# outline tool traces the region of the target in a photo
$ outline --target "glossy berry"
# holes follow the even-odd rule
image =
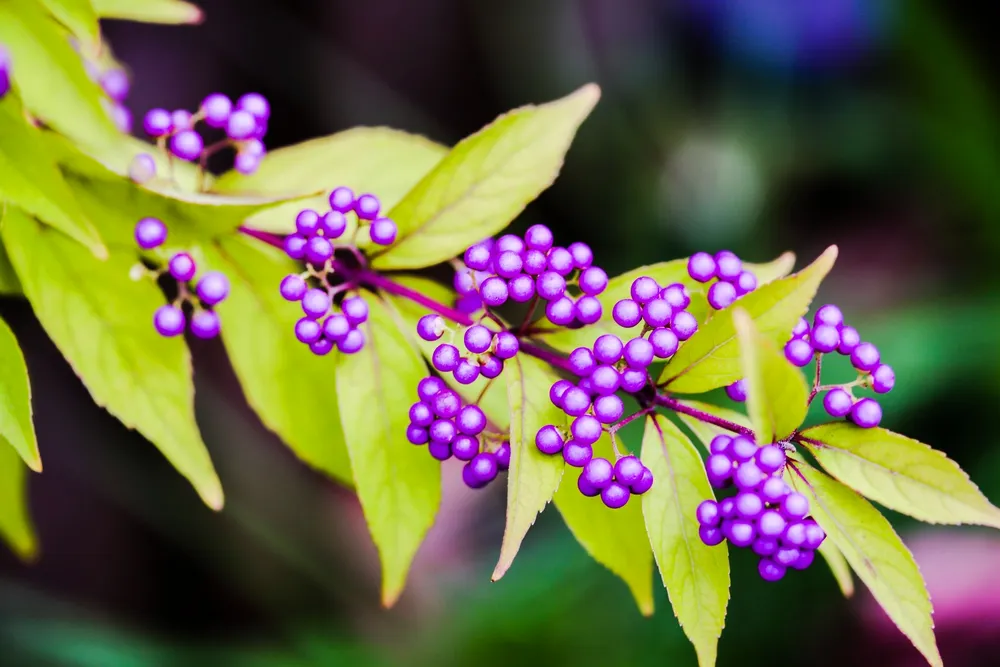
[[[331,306],[331,301],[329,296],[325,290],[317,288],[313,288],[306,291],[301,301],[301,306],[306,316],[312,319],[318,319],[326,314],[329,310]]]
[[[862,342],[853,350],[850,356],[851,362],[854,367],[861,371],[872,371],[880,364],[880,355],[878,350],[875,345],[866,342]]]
[[[315,235],[319,227],[320,217],[316,211],[309,209],[305,209],[298,213],[295,220],[296,231],[302,236],[307,238]]]
[[[643,306],[642,313],[643,319],[649,327],[664,327],[670,324],[673,308],[663,299],[658,297],[650,300]]]
[[[336,239],[343,235],[347,227],[347,219],[345,215],[338,211],[329,211],[320,218],[320,228],[327,239]]]
[[[742,296],[755,290],[758,284],[757,278],[751,271],[743,270],[734,282],[736,289],[737,297]]]
[[[699,252],[694,254],[689,258],[687,267],[690,277],[699,282],[707,282],[716,276],[716,263],[713,257],[709,254],[705,252]]]
[[[574,439],[565,442],[562,452],[565,463],[570,466],[582,468],[593,458],[593,451],[592,446]]]
[[[323,267],[333,256],[334,250],[332,245],[325,237],[315,236],[307,241],[305,252],[305,257],[308,262],[317,267]]]
[[[147,112],[144,118],[143,126],[146,133],[153,137],[160,137],[169,134],[172,126],[170,113],[166,110],[161,108],[156,108]]]
[[[629,299],[624,299],[617,302],[613,308],[612,315],[615,322],[620,326],[627,328],[631,328],[637,325],[642,319],[642,311],[641,307],[635,300]]]
[[[583,293],[594,296],[603,292],[607,286],[608,282],[608,277],[606,273],[598,267],[592,266],[583,270],[579,277],[579,287]]]
[[[582,415],[573,420],[571,427],[571,432],[573,437],[577,442],[588,445],[595,443],[600,438],[603,431],[601,423],[595,417],[588,415]]]
[[[561,409],[565,408],[563,398],[567,391],[574,387],[573,383],[564,379],[559,379],[550,387],[549,394],[549,398],[553,405]]]
[[[574,262],[572,254],[566,248],[554,247],[549,250],[547,257],[549,269],[557,273],[562,276],[568,275],[574,268]]]
[[[205,121],[210,127],[219,128],[225,127],[233,107],[232,101],[226,96],[220,93],[213,93],[204,98],[200,106],[201,111],[205,117]]]
[[[180,159],[187,161],[193,161],[199,158],[204,147],[203,141],[200,135],[193,130],[183,130],[173,135],[170,140],[170,149],[173,154]]]
[[[596,339],[593,348],[593,355],[596,361],[602,364],[614,364],[619,361],[623,353],[624,345],[620,338],[612,334],[603,334]]]
[[[238,110],[231,113],[227,119],[225,128],[227,134],[231,139],[238,140],[242,140],[250,138],[253,136],[257,126],[257,121],[252,114],[245,110]]]
[[[134,182],[140,184],[147,183],[156,177],[157,170],[155,160],[152,155],[145,153],[138,153],[131,159],[128,169],[129,178]]]
[[[496,276],[492,276],[483,281],[480,288],[480,294],[484,304],[490,307],[498,307],[502,305],[507,301],[509,294],[506,282],[501,278]]]
[[[653,485],[654,480],[652,472],[649,468],[644,467],[640,479],[630,485],[631,492],[636,495],[641,495],[648,491]]]
[[[670,326],[679,340],[684,341],[689,339],[697,330],[698,325],[695,317],[690,312],[682,310],[674,313]]]
[[[709,289],[707,297],[709,305],[716,310],[720,310],[726,308],[736,300],[737,296],[737,291],[734,285],[727,282],[715,282]]]
[[[421,400],[411,406],[408,413],[408,417],[412,423],[418,426],[425,427],[429,426],[434,421],[434,416],[429,406]]]
[[[518,303],[524,303],[531,300],[535,294],[535,284],[531,276],[525,274],[521,274],[512,279],[508,283],[508,291],[510,299]]]
[[[451,443],[451,453],[458,459],[464,461],[470,461],[480,453],[480,444],[478,439],[469,435],[464,434],[460,434],[455,436]]]
[[[645,468],[637,457],[629,455],[621,458],[615,464],[614,468],[616,480],[621,483],[627,486],[631,486],[640,480],[643,474]]]
[[[304,258],[306,253],[307,239],[297,235],[290,235],[285,237],[283,244],[284,251],[291,259],[300,260]]]
[[[282,279],[279,287],[279,291],[282,297],[289,301],[300,301],[306,293],[308,286],[306,282],[302,277],[292,274]]]
[[[324,319],[322,327],[324,336],[333,342],[338,343],[344,339],[353,328],[349,321],[341,313],[334,313]]]
[[[196,265],[194,260],[189,253],[177,253],[171,257],[168,266],[170,274],[177,280],[181,282],[186,282],[191,280],[194,276],[196,272]]]
[[[380,208],[380,203],[377,197],[371,194],[363,194],[358,196],[354,204],[354,210],[358,217],[363,220],[374,220],[378,215]]]
[[[544,271],[536,280],[536,291],[541,298],[548,300],[553,300],[563,296],[566,290],[566,284],[565,280],[561,275],[554,271]]]
[[[528,228],[525,233],[524,238],[526,248],[542,251],[547,251],[552,247],[553,241],[553,235],[550,229],[544,225],[536,224]]]
[[[895,381],[895,375],[892,367],[886,364],[879,364],[872,373],[872,387],[876,393],[888,393],[894,387]]]
[[[591,401],[589,395],[584,391],[578,387],[572,387],[565,392],[562,398],[563,408],[567,415],[572,416],[579,416],[585,413],[591,406]]]
[[[607,395],[615,393],[620,387],[620,374],[614,367],[606,365],[601,365],[594,369],[590,377],[591,385],[596,393],[603,395]]]
[[[639,391],[647,384],[647,374],[645,371],[636,369],[624,369],[620,376],[620,388],[627,392],[634,393]]]
[[[758,449],[755,455],[755,460],[757,465],[764,473],[770,474],[777,472],[785,465],[786,457],[784,450],[780,447],[774,444],[770,444]]]
[[[535,442],[536,446],[542,453],[552,455],[561,452],[564,444],[563,438],[555,426],[547,425],[541,428],[537,433],[535,437]]]
[[[803,338],[809,333],[810,329],[808,322],[805,318],[799,318],[792,332],[791,338]]]
[[[494,353],[499,359],[504,360],[512,358],[518,353],[520,344],[516,335],[508,331],[502,331],[495,334],[493,343]]]
[[[406,435],[407,439],[411,444],[418,445],[428,444],[429,436],[427,429],[415,424],[410,424],[407,428]]]
[[[587,244],[580,242],[573,242],[567,249],[573,260],[574,267],[581,270],[589,268],[593,261],[593,254],[592,250]]]
[[[179,335],[183,333],[186,323],[184,315],[180,308],[170,305],[165,305],[158,308],[154,314],[154,327],[160,335],[167,337],[171,337]]]
[[[478,378],[480,373],[479,366],[466,359],[461,359],[453,372],[455,380],[461,384],[466,385],[470,384]]]
[[[763,558],[758,565],[758,570],[762,579],[769,582],[776,582],[782,579],[786,572],[786,567],[783,566],[768,558]]]
[[[434,314],[423,315],[418,321],[416,328],[419,337],[424,340],[430,342],[440,339],[446,327],[446,323],[441,316]]]
[[[810,334],[809,339],[812,346],[816,351],[823,353],[833,352],[840,345],[840,336],[839,332],[835,326],[828,324],[819,324],[813,328]]]
[[[266,121],[270,115],[270,108],[269,104],[264,96],[258,93],[247,93],[240,97],[237,102],[237,108],[248,112],[252,115],[259,121]]]
[[[642,276],[634,280],[631,286],[630,291],[632,300],[640,304],[644,304],[658,296],[660,291],[660,287],[655,280],[647,276]]]
[[[739,276],[742,271],[742,262],[734,253],[725,250],[717,253],[714,257],[716,268],[716,274],[720,280],[730,282],[735,281]]]
[[[840,329],[840,343],[838,347],[838,353],[845,355],[849,355],[861,344],[861,339],[857,330],[852,327],[845,326]]]
[[[737,402],[744,402],[747,398],[747,388],[745,379],[741,379],[725,387],[725,392],[730,399]]]
[[[437,346],[432,354],[432,363],[435,369],[441,372],[451,372],[456,369],[461,358],[459,351],[454,345],[445,343]]]
[[[354,193],[350,188],[341,186],[332,190],[328,198],[329,204],[332,210],[341,213],[346,213],[353,210],[355,199]]]
[[[365,341],[365,337],[363,333],[360,329],[351,329],[342,340],[337,343],[337,347],[342,353],[349,354],[353,354],[359,351],[363,348]]]
[[[480,374],[487,379],[492,379],[497,377],[502,373],[504,365],[502,360],[492,354],[485,354],[480,357]]]
[[[137,243],[140,247],[147,250],[155,248],[161,245],[165,242],[167,235],[167,229],[163,222],[156,218],[148,217],[140,220],[135,227],[134,236]]]
[[[600,320],[602,313],[602,306],[600,302],[596,297],[585,295],[577,299],[574,305],[574,314],[576,319],[581,323],[585,325],[593,324]]]
[[[882,410],[880,404],[874,399],[866,397],[854,404],[850,414],[851,421],[863,428],[874,428],[880,423],[882,416]]]
[[[601,458],[594,458],[584,466],[583,475],[592,487],[598,489],[604,489],[613,482],[613,466],[607,459]]]
[[[625,486],[617,482],[612,482],[601,491],[601,498],[603,503],[610,509],[617,509],[626,505],[631,495],[629,489]]]
[[[205,273],[198,282],[196,289],[197,294],[203,303],[210,306],[220,303],[228,296],[230,287],[228,279],[222,273],[214,271],[210,271]]]
[[[818,309],[814,317],[814,325],[828,325],[838,329],[844,322],[844,318],[841,310],[835,305],[831,304],[827,304]]]
[[[172,131],[177,132],[193,129],[192,115],[189,111],[182,109],[177,109],[170,113]]]
[[[493,333],[483,325],[477,324],[470,327],[466,330],[463,338],[466,349],[471,353],[478,354],[485,352],[490,348],[493,340]]]
[[[391,219],[385,218],[379,218],[372,222],[369,231],[372,242],[378,245],[387,246],[392,244],[396,239],[398,231],[397,225]]]
[[[844,389],[839,387],[828,390],[825,395],[823,401],[824,408],[828,414],[834,417],[843,417],[850,413],[853,406],[853,400],[850,394]]]
[[[456,417],[461,408],[461,400],[458,395],[454,391],[447,389],[440,389],[430,400],[430,404],[434,414],[443,419],[450,419]],[[418,384],[418,395],[420,389]]]
[[[439,377],[430,376],[421,379],[418,383],[417,388],[417,393],[421,401],[429,402],[433,401],[435,397],[445,389],[445,384]],[[456,410],[454,414],[457,414],[457,408]]]
[[[469,247],[465,252],[464,257],[464,262],[469,269],[480,271],[484,271],[488,269],[492,254],[490,248],[482,244],[477,244]]]
[[[784,352],[786,358],[789,362],[798,367],[803,367],[809,364],[812,359],[814,351],[810,343],[802,339],[792,339],[785,345]]]
[[[469,435],[477,435],[483,431],[487,422],[485,415],[481,409],[475,405],[465,405],[459,412],[456,418],[456,426],[460,432]]]
[[[344,299],[341,303],[341,309],[350,324],[355,327],[367,321],[369,310],[367,302],[361,296],[353,296]]]
[[[202,339],[208,339],[216,337],[220,331],[220,321],[219,317],[214,311],[206,310],[200,310],[193,314],[190,321],[190,329],[193,335]]]
[[[511,457],[511,447],[509,441],[504,441],[497,449],[494,453],[497,461],[498,468],[501,470],[506,470],[509,468]]]
[[[602,424],[611,424],[621,419],[624,411],[624,405],[621,399],[615,395],[606,395],[595,398],[593,404],[594,415]]]
[[[637,369],[643,369],[647,367],[652,363],[654,355],[654,350],[652,344],[648,341],[642,338],[634,338],[627,343],[624,348],[624,360],[629,367]]]
[[[530,276],[535,276],[539,275],[545,271],[547,267],[547,257],[543,251],[534,249],[529,249],[525,251],[523,259],[523,271]]]
[[[320,324],[313,319],[308,317],[304,317],[297,322],[295,326],[295,334],[297,339],[301,342],[306,344],[310,344],[318,340],[322,334],[322,328]]]

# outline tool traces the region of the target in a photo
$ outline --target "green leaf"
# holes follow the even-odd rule
[[[506,524],[499,559],[491,578],[494,582],[506,573],[513,561],[525,536],[539,514],[553,497],[559,485],[564,466],[563,457],[541,454],[533,442],[538,430],[549,423],[565,430],[567,423],[566,415],[548,400],[549,388],[558,379],[549,366],[523,353],[506,362],[503,375],[506,379],[511,418],[510,427],[511,460],[508,477]]]
[[[711,441],[714,437],[721,434],[732,435],[732,432],[724,428],[707,423],[688,415],[678,412],[678,416],[684,424],[689,427],[703,444],[707,452]],[[706,403],[688,400],[690,401],[681,401],[682,404],[694,409],[713,415],[752,430],[752,425],[748,417],[740,412]]]
[[[695,516],[697,507],[703,500],[715,498],[706,475],[703,460],[691,442],[674,424],[662,416],[654,414],[647,418],[642,447],[642,462],[653,472],[654,482],[652,488],[642,496],[642,507],[650,544],[675,614],[686,635],[693,644],[701,667],[712,667],[716,660],[718,640],[724,625],[729,594],[730,576],[727,546],[723,545],[709,547],[701,541]]]
[[[379,552],[382,565],[382,601],[385,606],[392,606],[401,594],[414,555],[435,518],[441,496],[440,465],[421,448],[407,442],[408,408],[416,399],[416,385],[428,372],[421,358],[397,327],[385,305],[377,298],[369,298],[370,316],[363,328],[367,342],[361,352],[351,355],[337,354],[336,388],[340,414],[350,416],[342,423],[358,495],[370,532]]]
[[[65,26],[82,42],[88,42],[92,45],[97,45],[100,41],[100,32],[97,15],[90,0],[42,0],[50,13]]]
[[[329,210],[328,198],[331,190],[339,186],[350,186],[356,193],[371,192],[379,198],[383,211],[389,211],[426,174],[444,157],[448,149],[423,137],[384,127],[359,127],[268,152],[258,170],[253,175],[243,175],[234,171],[226,172],[213,186],[213,191],[224,193],[250,193],[256,195],[312,195],[294,204],[280,206],[254,216],[248,223],[251,227],[276,233],[293,233],[296,213],[303,208],[312,208],[319,211]]]
[[[851,598],[854,594],[854,583],[850,568],[843,554],[833,541],[828,539],[823,542],[819,548],[818,551],[824,559],[829,567],[845,598]]]
[[[808,407],[809,390],[801,371],[794,367],[775,346],[773,342],[760,336],[752,319],[743,308],[736,308],[732,315],[738,338],[743,375],[747,383],[747,408],[758,443],[762,445],[783,440],[797,429],[804,421]]]
[[[33,560],[37,555],[37,538],[29,517],[27,491],[27,469],[13,448],[0,447],[0,536],[22,560]]]
[[[731,318],[723,316],[721,312],[701,327],[698,332],[681,347],[661,373],[660,383],[665,384],[668,390],[681,393],[699,393],[727,385],[739,379],[742,375],[734,326]],[[831,246],[813,263],[798,273],[763,286],[738,300],[736,304],[748,312],[754,320],[761,335],[778,345],[784,345],[798,319],[805,314],[822,280],[832,267],[837,255],[837,246]]]
[[[98,84],[88,77],[82,59],[73,49],[63,30],[35,0],[6,0],[0,4],[0,41],[10,50],[14,82],[30,112],[58,131],[89,147],[96,149],[117,143],[122,138],[101,103],[103,94]]]
[[[577,474],[564,475],[553,501],[575,538],[593,558],[624,580],[629,587],[642,614],[650,617],[654,610],[652,579],[653,558],[645,528],[640,503],[636,497],[623,508],[616,510],[609,509],[597,498],[584,497],[577,488]],[[610,436],[606,432],[594,446],[594,456],[615,461]]]
[[[5,441],[14,449],[31,469],[41,473],[42,466],[32,421],[31,392],[26,364],[17,340],[7,324],[0,318],[0,440]],[[0,441],[0,449],[4,446]]]
[[[458,383],[451,374],[443,374],[442,379],[466,401],[477,403],[484,412],[493,426],[500,432],[509,431],[510,413],[505,382],[499,378],[491,380],[481,377],[469,385]],[[433,342],[424,341],[416,335],[416,322],[429,311],[413,301],[397,295],[383,294],[384,298],[392,305],[398,324],[410,338],[412,344],[418,348],[426,360],[430,361],[434,350],[440,343],[451,341],[461,346],[461,336],[465,328],[449,322],[454,338],[446,334],[441,340]],[[397,274],[392,277],[395,282],[443,304],[451,304],[455,298],[455,293],[448,288],[432,280],[419,276],[404,274]]]
[[[40,131],[27,121],[15,95],[9,95],[0,102],[0,200],[6,200],[24,209],[85,245],[98,257],[107,257],[107,251],[94,227],[81,211],[48,150]]]
[[[301,308],[281,298],[277,287],[285,276],[301,270],[280,251],[247,238],[226,236],[202,248],[207,267],[224,272],[232,283],[229,297],[216,308],[223,323],[222,336],[228,355],[249,403],[266,426],[273,431],[304,461],[350,487],[353,481],[336,395],[330,380],[336,369],[335,356],[318,357],[294,337],[294,325],[302,315]],[[323,387],[322,406],[303,398],[303,387]]]
[[[621,327],[615,323],[612,313],[614,305],[620,300],[630,298],[632,281],[641,276],[651,277],[663,287],[678,282],[687,286],[692,302],[686,309],[696,316],[699,325],[707,320],[713,312],[708,306],[705,286],[691,278],[687,271],[688,258],[684,258],[636,268],[610,279],[604,292],[597,297],[603,306],[602,318],[597,323],[577,329],[557,328],[550,332],[541,333],[537,337],[553,348],[567,353],[581,346],[592,346],[598,336],[609,333],[627,340],[635,335],[634,331]],[[767,264],[745,264],[746,268],[758,274],[758,282],[762,284],[787,275],[794,265],[795,257],[793,253],[787,252]]]
[[[12,265],[5,246],[0,242],[0,295],[12,295],[20,296],[23,290]]]
[[[17,209],[9,208],[3,224],[3,238],[32,308],[48,334],[87,387],[96,403],[155,444],[172,464],[194,485],[205,502],[215,510],[223,506],[222,489],[194,419],[190,356],[182,339],[165,339],[157,334],[151,322],[153,312],[166,300],[152,281],[131,281],[128,274],[136,259],[133,253],[114,253],[104,262],[80,252],[77,244],[57,231],[44,227]]]
[[[92,0],[93,7],[101,18],[118,19],[149,23],[178,24],[191,24],[200,23],[203,19],[203,15],[200,9],[195,5],[177,0]]]
[[[913,557],[886,519],[869,502],[849,488],[800,461],[795,461],[788,475],[791,485],[809,498],[812,515],[843,554],[851,566],[895,624],[934,667],[943,667],[933,632],[932,608],[925,584]]]
[[[907,514],[925,522],[945,524],[976,524],[1000,528],[1000,509],[992,505],[960,467],[943,453],[915,440],[881,428],[863,429],[845,422],[818,426],[804,431],[800,439],[823,467],[839,481],[890,509]]]
[[[377,269],[401,269],[426,267],[454,257],[470,245],[503,229],[533,200],[554,182],[577,129],[593,108],[601,94],[597,85],[588,84],[565,98],[539,106],[527,106],[508,112],[475,134],[463,140],[390,211],[389,215],[399,226],[399,240],[372,261]]]

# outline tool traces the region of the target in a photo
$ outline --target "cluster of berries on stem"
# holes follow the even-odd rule
[[[164,337],[174,337],[182,334],[187,326],[194,336],[204,339],[214,338],[219,334],[221,326],[220,318],[213,308],[228,297],[230,286],[225,274],[215,271],[207,271],[195,282],[198,271],[195,259],[187,252],[182,251],[164,254],[158,250],[165,244],[168,233],[166,225],[158,218],[148,217],[140,220],[135,227],[134,236],[146,262],[135,265],[132,275],[134,279],[150,278],[156,280],[167,276],[175,282],[177,294],[173,301],[158,308],[153,315],[153,323],[157,332]]]
[[[769,444],[759,448],[751,436],[742,434],[737,436],[717,435],[710,443],[710,455],[706,461],[706,471],[710,484],[717,489],[735,487],[736,494],[718,501],[709,499],[702,502],[696,511],[700,537],[706,545],[713,546],[727,540],[737,548],[749,548],[761,558],[757,567],[761,577],[768,581],[777,581],[784,577],[788,568],[804,570],[813,562],[815,552],[826,537],[825,531],[809,516],[809,502],[805,496],[792,490],[782,477],[788,462],[784,448],[779,444]]]
[[[713,255],[703,252],[694,253],[688,260],[688,273],[691,278],[699,282],[709,284],[707,299],[710,306],[716,310],[721,310],[731,305],[739,298],[755,290],[759,284],[756,275],[744,267],[741,259],[731,251],[723,250]]]

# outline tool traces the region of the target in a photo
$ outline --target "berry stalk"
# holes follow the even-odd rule
[[[654,399],[654,403],[659,406],[690,416],[703,422],[717,426],[736,433],[753,437],[753,431],[736,423],[686,405],[674,398],[668,395],[657,394]]]

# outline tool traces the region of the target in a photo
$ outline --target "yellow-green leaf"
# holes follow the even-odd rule
[[[753,429],[749,419],[746,415],[736,411],[706,403],[688,400],[680,402],[686,406],[726,420],[748,429]],[[679,412],[678,415],[684,424],[689,427],[703,444],[707,452],[711,441],[714,437],[721,434],[732,435],[733,432],[721,427],[713,425]]]
[[[758,285],[766,284],[786,276],[791,272],[795,265],[796,257],[794,253],[790,252],[784,252],[783,254],[771,261],[763,264],[748,263],[744,262],[744,268],[752,272],[757,278]]]
[[[943,667],[933,631],[932,607],[925,584],[912,555],[885,518],[875,507],[854,491],[803,462],[796,461],[786,476],[794,488],[809,497],[812,516],[826,532],[829,538],[842,552],[848,562],[895,624],[911,641],[933,667]]]
[[[434,169],[421,179],[388,214],[400,226],[397,242],[372,260],[377,269],[404,269],[430,266],[460,254],[468,246],[503,229],[533,200],[554,182],[578,128],[599,100],[600,92],[596,85],[588,84],[567,97],[539,106],[527,106],[509,112],[454,147]]]
[[[382,600],[385,607],[394,604],[403,590],[413,557],[435,519],[441,496],[440,466],[424,448],[411,445],[406,438],[409,406],[417,399],[416,385],[426,374],[426,368],[420,356],[396,325],[388,309],[378,298],[367,297],[370,311],[368,322],[362,327],[366,337],[365,348],[353,355],[337,354],[336,384],[339,413],[351,416],[342,423],[358,496],[373,540],[379,552],[382,568]]]
[[[730,384],[742,376],[735,329],[731,318],[719,313],[704,324],[694,336],[685,343],[663,370],[659,379],[669,390],[682,393],[699,393]],[[831,246],[814,262],[800,272],[764,285],[736,302],[737,306],[747,311],[754,320],[760,334],[777,345],[784,345],[798,318],[805,314],[821,282],[832,267],[837,255],[837,246]]]
[[[854,592],[854,583],[850,568],[843,554],[832,540],[826,539],[817,550],[826,562],[843,594],[847,598],[853,597]]]
[[[384,127],[360,127],[268,152],[256,173],[245,176],[234,171],[226,172],[213,186],[213,191],[232,194],[243,193],[274,196],[312,195],[306,199],[277,207],[253,216],[248,222],[250,227],[276,233],[293,233],[296,213],[306,207],[321,211],[329,210],[328,197],[331,190],[339,186],[350,186],[356,193],[371,192],[379,198],[383,211],[388,211],[426,174],[445,156],[447,148],[423,137]]]
[[[801,440],[824,468],[838,480],[882,505],[929,523],[952,524],[976,524],[1000,528],[1000,509],[991,504],[963,470],[943,453],[913,439],[881,428],[863,429],[844,421],[815,427],[802,432]]]
[[[503,375],[506,379],[510,414],[511,461],[508,476],[506,524],[499,559],[492,576],[494,582],[504,575],[512,563],[526,534],[548,502],[553,498],[562,477],[564,464],[562,457],[541,454],[533,441],[539,429],[548,424],[566,428],[566,415],[548,400],[550,386],[558,379],[547,365],[523,353],[506,362]]]
[[[724,627],[730,582],[728,553],[726,545],[708,546],[700,540],[695,513],[697,507],[703,500],[715,498],[706,475],[703,460],[688,438],[670,421],[658,414],[647,419],[642,448],[642,462],[653,472],[654,482],[652,488],[642,496],[642,507],[650,544],[675,614],[685,633],[694,646],[700,667],[712,667],[716,660],[718,640]]]
[[[27,486],[28,470],[13,448],[0,445],[0,536],[22,560],[33,560],[37,554],[37,538],[31,523],[28,509]]]
[[[11,263],[5,246],[0,242],[0,295],[22,295],[22,288]]]
[[[88,77],[81,57],[73,49],[62,27],[34,0],[4,0],[0,5],[0,40],[11,52],[13,78],[27,108],[35,116],[43,120],[50,126],[78,142],[96,150],[119,142],[121,137],[101,103],[103,94],[98,84]]]
[[[113,252],[105,262],[79,250],[79,245],[64,235],[35,221],[18,209],[8,208],[3,227],[3,238],[26,295],[43,327],[89,390],[95,402],[155,444],[174,467],[192,483],[205,502],[214,509],[222,509],[223,491],[195,422],[190,355],[182,339],[160,337],[152,325],[153,311],[166,301],[157,286],[150,281],[130,281],[129,271],[136,261],[133,253]]]
[[[41,473],[42,467],[32,420],[31,389],[28,376],[28,370],[17,340],[5,321],[0,320],[0,449],[9,444],[32,470]]]
[[[82,42],[88,43],[93,46],[100,42],[100,32],[97,15],[90,0],[41,0],[54,17],[64,25]]]
[[[578,470],[564,475],[553,501],[575,538],[593,558],[625,581],[631,591],[642,614],[648,616],[652,615],[654,608],[652,577],[653,558],[646,532],[639,497],[634,497],[624,508],[613,510],[606,507],[600,499],[583,496],[577,488]],[[594,446],[594,456],[615,461],[610,436],[606,432]]]
[[[747,409],[758,443],[762,445],[783,440],[800,426],[806,416],[809,391],[802,373],[789,362],[776,348],[773,342],[760,336],[752,319],[743,308],[736,308],[732,315],[738,338],[742,372],[747,384]]]
[[[179,0],[92,0],[93,7],[101,18],[118,19],[149,23],[176,24],[188,24],[201,23],[203,16],[201,10],[195,5]]]
[[[222,335],[228,355],[249,403],[265,425],[273,431],[304,461],[346,485],[354,485],[332,376],[336,368],[335,356],[318,357],[294,337],[294,324],[303,315],[300,306],[283,299],[277,289],[283,277],[301,270],[280,251],[243,237],[231,236],[202,247],[207,269],[220,270],[228,276],[231,286],[230,296],[216,308],[223,322]],[[303,397],[303,387],[322,388],[322,406]]]
[[[27,121],[16,95],[7,95],[0,103],[0,199],[13,203],[85,245],[98,257],[106,257],[107,252],[95,228],[83,213],[59,170],[42,137],[42,132]]]

